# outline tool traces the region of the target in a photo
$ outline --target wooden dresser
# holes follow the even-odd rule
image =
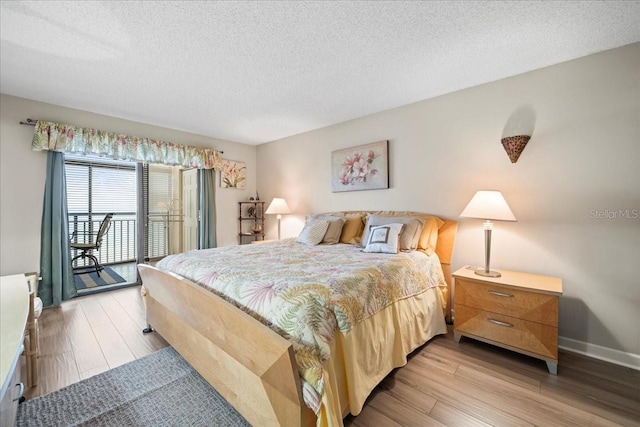
[[[0,391],[0,426],[14,426],[18,402],[22,397],[24,386],[20,379],[19,357],[23,351],[23,343],[29,308],[29,287],[24,274],[5,276],[0,277],[0,376],[2,380],[2,385]]]
[[[562,291],[562,282],[561,278],[500,270],[503,276],[496,278],[485,277],[475,274],[474,270],[463,268],[452,274],[455,280],[454,295],[454,339],[458,343],[462,335],[545,360],[550,373],[557,375],[558,351],[558,301]]]

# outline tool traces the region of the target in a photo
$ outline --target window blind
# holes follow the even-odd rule
[[[135,164],[98,159],[83,156],[79,157],[67,155],[65,159],[65,166],[70,235],[76,234],[75,239],[80,242],[94,241],[101,222],[107,213],[114,213],[110,228],[102,243],[100,250],[94,253],[103,264],[134,261],[136,257],[135,237],[136,229],[136,197],[137,199]],[[73,267],[81,266],[82,260],[77,260],[81,263]]]
[[[168,166],[152,165],[145,165],[143,172],[143,186],[145,194],[145,211],[147,220],[145,230],[145,258],[148,260],[161,258],[169,254],[169,250],[170,226],[175,208],[176,200],[173,199],[173,168]]]

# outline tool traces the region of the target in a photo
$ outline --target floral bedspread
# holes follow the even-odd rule
[[[346,334],[354,325],[399,300],[425,292],[429,288],[447,286],[437,255],[428,256],[421,252],[390,254],[364,253],[359,247],[344,244],[309,246],[297,243],[292,238],[276,242],[193,251],[166,257],[158,263],[157,268],[179,274],[224,297],[292,342],[299,371],[303,381],[303,394],[306,404],[317,413],[320,407],[324,376],[323,365],[330,355],[330,343],[336,331]]]

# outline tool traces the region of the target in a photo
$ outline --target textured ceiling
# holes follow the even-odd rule
[[[29,2],[1,1],[0,89],[2,93],[243,143],[257,144],[296,134],[631,43],[640,41],[640,1],[541,1],[325,2],[159,2],[145,1],[61,2],[57,1]]]

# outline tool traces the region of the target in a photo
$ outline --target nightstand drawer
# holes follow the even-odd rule
[[[508,316],[556,327],[558,318],[558,296],[520,290],[509,287],[497,285],[490,285],[471,281],[456,277],[455,289],[456,319],[458,314],[457,309],[458,304]]]
[[[557,360],[558,355],[557,348],[557,328],[550,326],[481,310],[471,307],[455,304],[455,330],[460,333],[472,335],[479,338],[483,338],[507,346],[537,354],[544,358]]]

